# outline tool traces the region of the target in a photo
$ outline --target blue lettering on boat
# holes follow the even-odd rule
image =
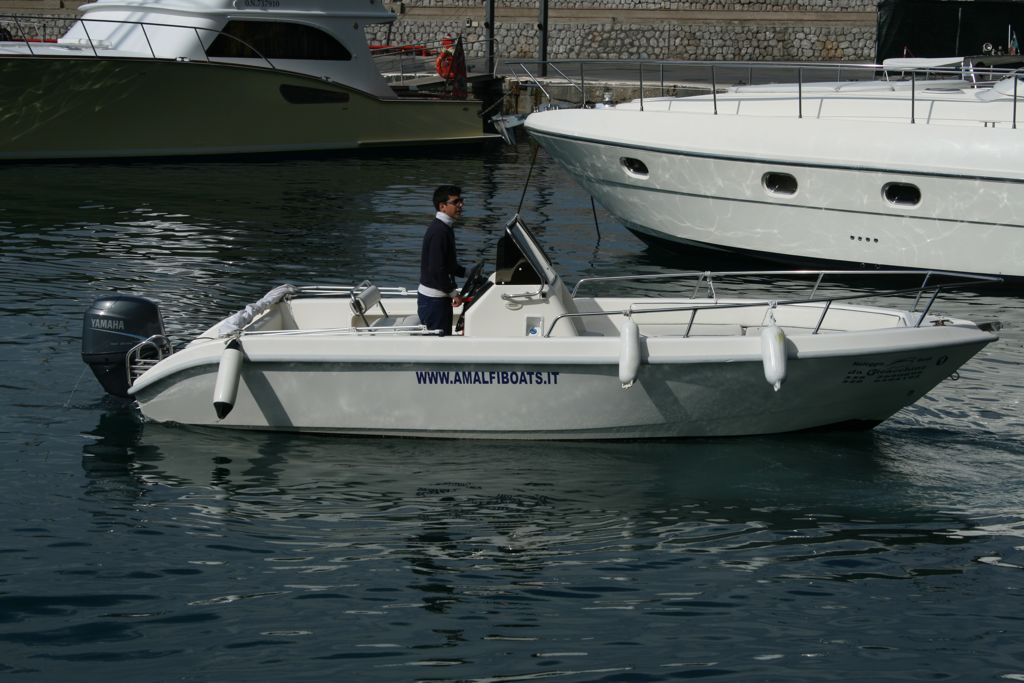
[[[507,370],[473,371],[461,371],[431,370],[429,371],[414,371],[418,385],[521,385],[542,386],[557,385],[560,371],[529,371]]]

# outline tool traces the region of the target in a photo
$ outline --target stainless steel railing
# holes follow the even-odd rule
[[[125,356],[125,368],[130,386],[143,374],[159,362],[173,353],[173,348],[168,338],[162,335],[153,335],[130,349]]]
[[[442,40],[411,44],[370,46],[370,52],[379,71],[394,81],[400,82],[436,72],[436,59],[445,46]],[[485,57],[475,56],[475,52],[483,54],[486,47],[487,39],[469,40],[463,38],[463,44],[466,55],[467,71],[471,73],[482,73]]]
[[[93,39],[89,32],[89,25],[108,24],[139,27],[152,59],[179,59],[183,57],[159,57],[153,46],[147,27],[151,29],[179,29],[195,36],[196,42],[206,62],[211,60],[207,49],[220,35],[234,41],[253,54],[254,58],[267,64],[270,69],[278,68],[254,47],[240,38],[216,29],[167,23],[96,19],[78,17],[69,21],[69,27],[77,23],[81,26],[86,36],[84,44],[73,44],[78,47],[88,46],[94,57],[100,56],[99,50],[107,47],[105,41]],[[15,41],[24,43],[30,55],[37,56],[37,48],[50,43],[30,36],[22,23],[24,20],[39,19],[52,19],[52,17],[7,14],[0,16],[0,22],[9,22],[15,26],[19,34]],[[203,35],[210,36],[209,42],[204,42]]]
[[[788,83],[796,85],[795,116],[803,118],[806,96],[804,85],[810,82],[833,82],[838,85],[855,81],[880,80],[909,85],[910,99],[909,122],[916,123],[915,110],[920,89],[939,79],[962,81],[971,87],[985,87],[1005,77],[1021,73],[1018,69],[988,66],[966,58],[959,66],[904,68],[867,63],[690,61],[686,60],[602,60],[586,59],[505,61],[506,77],[521,80],[538,89],[550,103],[554,102],[551,91],[554,85],[566,87],[579,98],[567,100],[572,106],[589,107],[586,85],[619,81],[637,84],[639,89],[638,105],[642,111],[652,89],[662,98],[671,90],[681,87],[708,92],[711,96],[712,112],[719,115],[718,97],[723,86]],[[1012,127],[1017,128],[1018,78],[1014,78]],[[556,77],[540,77],[539,72],[555,72]]]
[[[772,308],[795,305],[822,304],[822,310],[810,334],[818,334],[834,302],[881,298],[914,296],[914,303],[909,312],[916,314],[923,298],[927,297],[927,302],[918,314],[914,327],[921,326],[941,292],[969,287],[1002,283],[1004,279],[994,276],[974,275],[945,271],[899,270],[788,270],[784,271],[692,271],[651,275],[596,277],[582,278],[572,289],[571,296],[575,299],[582,285],[604,282],[648,281],[682,279],[695,280],[689,299],[696,299],[703,288],[714,304],[671,305],[596,311],[563,313],[554,318],[543,335],[548,337],[562,319],[618,316],[629,317],[657,313],[687,313],[685,337],[689,336],[697,316],[701,311],[744,308]],[[789,278],[814,277],[814,282],[808,295],[800,298],[763,299],[755,302],[719,303],[715,287],[715,280],[743,278]],[[818,292],[826,277],[834,279],[844,278],[922,277],[920,285],[852,294],[829,296],[818,296]],[[946,281],[934,282],[935,278],[946,278]]]

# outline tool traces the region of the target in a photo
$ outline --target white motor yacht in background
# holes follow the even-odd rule
[[[110,394],[133,397],[145,418],[154,422],[264,430],[460,438],[550,439],[615,439],[763,434],[826,427],[872,427],[923,396],[997,337],[972,322],[929,313],[936,294],[956,281],[938,274],[914,274],[916,286],[888,294],[904,296],[905,309],[852,302],[886,292],[826,294],[822,286],[829,273],[689,273],[635,278],[649,288],[608,296],[580,295],[579,288],[622,287],[624,278],[592,278],[568,290],[528,228],[516,216],[497,244],[494,273],[484,279],[482,262],[468,276],[455,336],[437,337],[416,319],[416,290],[383,290],[369,283],[350,288],[278,286],[266,296],[200,334],[176,352],[166,338],[157,305],[142,297],[115,295],[98,298],[83,318],[83,357]],[[808,277],[807,291],[794,295],[793,283],[771,283],[768,296],[750,296],[752,289],[768,285],[751,277]],[[727,296],[729,286],[739,287],[747,296]]]
[[[184,156],[317,151],[475,141],[485,139],[478,101],[422,96],[398,97],[376,68],[363,30],[366,24],[392,22],[396,17],[378,0],[301,0],[286,3],[245,0],[101,0],[81,6],[81,16],[57,43],[32,42],[12,31],[15,40],[0,43],[0,160]]]
[[[609,212],[644,240],[717,250],[785,262],[936,269],[1000,275],[1010,279],[1024,279],[1024,82],[1013,73],[982,84],[978,69],[958,69],[937,80],[926,80],[923,71],[942,74],[944,60],[894,60],[884,68],[914,74],[914,78],[803,83],[793,77],[789,83],[732,87],[723,92],[697,96],[644,98],[608,107],[551,110],[529,115],[525,125],[531,135]],[[815,74],[814,64],[798,67]],[[848,64],[831,67],[851,73]]]

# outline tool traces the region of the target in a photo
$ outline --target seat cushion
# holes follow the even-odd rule
[[[387,327],[395,327],[416,326],[421,324],[417,314],[401,317],[383,317],[376,320],[370,326],[376,328]]]

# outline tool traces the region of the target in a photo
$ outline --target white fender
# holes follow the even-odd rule
[[[243,359],[243,355],[240,343],[237,338],[229,341],[221,355],[213,396],[213,406],[219,419],[223,419],[231,412],[236,399]]]
[[[764,374],[765,378],[775,391],[779,390],[786,378],[787,370],[786,337],[782,329],[773,323],[761,329],[761,345]]]
[[[628,317],[623,323],[620,329],[621,349],[619,363],[619,379],[623,388],[627,389],[633,385],[637,376],[641,358],[639,329],[636,323]]]

